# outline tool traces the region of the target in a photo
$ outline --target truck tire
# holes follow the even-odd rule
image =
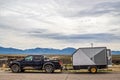
[[[89,72],[92,73],[97,73],[97,67],[95,66],[90,66],[88,69]]]
[[[19,66],[17,64],[13,64],[11,67],[12,72],[17,73],[21,71]]]
[[[54,71],[54,67],[52,65],[48,64],[46,66],[45,64],[44,70],[45,68],[45,72],[49,73],[53,73]]]

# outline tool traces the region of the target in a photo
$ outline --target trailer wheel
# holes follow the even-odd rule
[[[97,71],[97,67],[96,66],[92,66],[87,70],[92,73],[96,73]]]

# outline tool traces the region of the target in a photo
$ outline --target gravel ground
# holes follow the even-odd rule
[[[71,72],[67,73],[69,72],[60,73],[58,72],[50,74],[51,73],[37,72],[29,72],[29,73],[27,72],[23,73],[19,73],[5,72],[4,71],[2,72],[1,70],[0,75],[0,80],[120,80],[120,72],[106,72],[108,73],[104,72],[100,72],[96,74],[91,74],[87,72],[74,72],[76,73]]]

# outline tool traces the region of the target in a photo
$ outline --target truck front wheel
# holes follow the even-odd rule
[[[13,64],[11,67],[12,72],[16,73],[20,72],[20,68],[17,64]]]
[[[45,65],[45,67],[44,68],[47,73],[53,73],[54,71],[54,67],[51,65]]]
[[[97,71],[97,67],[95,66],[91,66],[88,70],[92,73],[96,73]]]

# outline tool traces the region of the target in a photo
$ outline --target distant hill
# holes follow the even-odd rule
[[[60,49],[46,48],[35,48],[33,49],[27,49],[22,52],[27,53],[29,53],[32,54],[30,53],[34,54],[38,53],[45,54],[71,54],[77,49],[73,48],[65,48],[60,50]]]
[[[29,49],[23,50],[12,48],[8,48],[0,47],[0,54],[17,54],[21,53],[22,54],[71,54],[77,49],[69,47],[68,48],[60,49],[46,48],[39,48]]]
[[[25,51],[18,49],[12,48],[8,48],[0,47],[0,54],[8,54],[19,53],[23,53]]]
[[[76,50],[75,48],[70,47],[62,49],[58,49],[48,48],[40,48],[26,49],[24,50],[12,48],[8,48],[0,47],[0,54],[63,54],[61,55],[66,54],[66,55],[74,53]],[[120,55],[120,51],[112,51],[112,54],[115,55]]]
[[[120,55],[120,51],[112,51],[112,54],[115,55]]]

